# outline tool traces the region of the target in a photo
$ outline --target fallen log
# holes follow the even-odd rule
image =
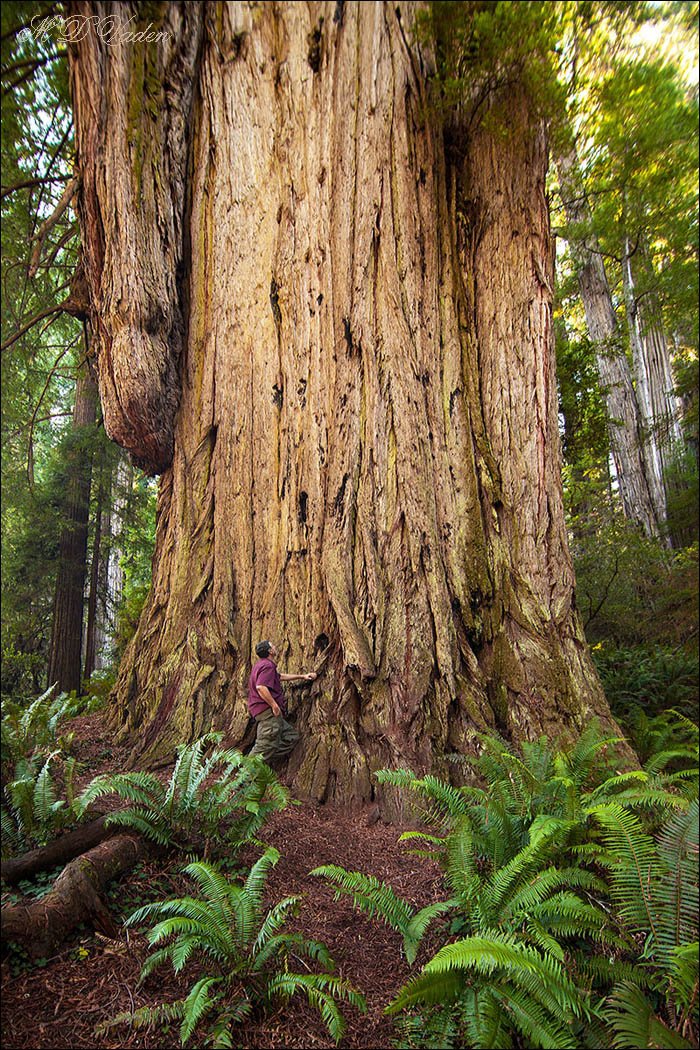
[[[140,837],[121,833],[106,840],[68,864],[45,897],[28,905],[9,905],[2,907],[0,929],[3,942],[15,942],[23,946],[33,958],[45,958],[51,955],[78,924],[88,922],[106,936],[116,938],[118,934],[117,926],[99,894],[110,880],[133,867],[147,852],[147,845]]]
[[[56,839],[47,845],[28,852],[20,857],[5,859],[0,862],[0,875],[3,881],[9,885],[15,885],[22,880],[30,878],[39,872],[48,870],[60,864],[64,864],[91,849],[105,839],[115,834],[119,830],[118,826],[104,827],[108,815],[104,814],[95,820]]]

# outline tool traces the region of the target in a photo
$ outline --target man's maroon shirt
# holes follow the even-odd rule
[[[266,686],[279,706],[284,716],[286,712],[286,702],[282,688],[280,676],[273,660],[268,657],[260,659],[253,667],[249,678],[248,705],[251,716],[256,717],[265,711],[270,709],[269,705],[259,696],[257,690],[257,686]]]

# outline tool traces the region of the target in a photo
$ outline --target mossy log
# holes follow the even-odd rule
[[[107,838],[114,834],[116,829],[106,826],[107,815],[102,815],[93,821],[55,839],[48,844],[28,852],[18,857],[5,859],[0,863],[0,875],[6,884],[15,885],[24,879],[28,879],[40,872],[49,870],[67,862],[91,849]]]
[[[45,958],[53,953],[76,927],[82,923],[90,923],[105,936],[116,938],[117,929],[114,919],[100,896],[108,882],[132,868],[145,855],[146,845],[141,838],[131,835],[121,834],[113,837],[73,860],[66,866],[49,893],[43,898],[28,905],[8,905],[1,909],[1,931],[4,944],[15,942],[26,948],[33,958]]]

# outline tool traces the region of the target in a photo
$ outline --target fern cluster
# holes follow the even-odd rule
[[[314,870],[367,914],[376,915],[402,934],[407,961],[413,962],[428,924],[439,918],[445,943],[386,1009],[398,1017],[405,1047],[617,1047],[688,1046],[698,1023],[698,858],[697,759],[689,726],[687,744],[650,757],[644,769],[620,774],[613,765],[615,739],[604,737],[594,723],[568,751],[557,751],[544,739],[524,744],[518,755],[500,739],[484,735],[475,765],[486,787],[455,787],[430,776],[420,778],[405,770],[378,772],[378,781],[410,792],[422,817],[435,831],[405,833],[418,856],[436,858],[442,866],[449,897],[417,912],[387,885],[361,873],[328,866]],[[667,773],[672,758],[683,767]]]
[[[324,944],[284,931],[285,922],[298,911],[299,897],[286,897],[265,913],[262,900],[266,877],[280,855],[269,847],[244,876],[229,879],[222,870],[223,859],[229,862],[243,844],[258,844],[256,837],[270,815],[288,804],[288,795],[271,770],[260,758],[218,748],[222,734],[210,734],[180,749],[169,783],[163,784],[153,773],[137,772],[100,776],[91,782],[76,802],[80,813],[98,797],[115,793],[132,804],[109,817],[109,822],[130,827],[159,844],[191,853],[201,846],[205,859],[214,846],[225,855],[218,865],[195,859],[184,869],[197,888],[197,895],[152,903],[135,911],[128,921],[131,926],[157,919],[147,938],[154,950],[142,968],[142,980],[168,961],[179,974],[195,956],[204,973],[182,999],[117,1015],[100,1029],[127,1022],[136,1027],[178,1020],[183,1046],[200,1027],[214,1047],[233,1047],[233,1030],[257,1007],[303,995],[320,1013],[333,1039],[340,1040],[345,1027],[338,1003],[345,1002],[364,1011],[364,998],[346,982],[331,973],[334,965]],[[301,962],[306,972],[294,972],[293,961]],[[306,960],[326,969],[313,973]]]
[[[46,843],[75,818],[73,786],[76,763],[68,754],[74,733],[60,734],[62,723],[76,715],[82,708],[82,702],[74,694],[56,693],[56,687],[52,686],[37,698],[24,702],[3,697],[1,730],[2,800],[2,856],[12,855]]]
[[[210,734],[190,744],[181,746],[169,783],[164,785],[154,774],[140,771],[98,776],[87,786],[77,801],[78,812],[83,812],[96,798],[113,793],[132,803],[129,807],[110,816],[109,822],[133,828],[150,840],[162,845],[177,846],[192,853],[201,844],[204,856],[208,856],[212,846],[225,843],[230,851],[253,839],[270,815],[288,804],[288,794],[267,765],[258,758],[246,756],[235,750],[223,750],[215,746],[221,739],[221,734]]]
[[[56,687],[52,686],[36,699],[23,703],[6,698],[2,700],[1,741],[1,761],[4,768],[7,763],[13,763],[47,749],[68,750],[74,734],[59,737],[60,723],[75,716],[81,708],[81,703],[74,694],[61,693],[56,696]]]
[[[133,926],[154,918],[158,920],[148,933],[149,945],[157,948],[142,967],[142,980],[167,961],[178,974],[195,953],[208,973],[193,984],[187,996],[175,1002],[120,1014],[101,1028],[128,1022],[136,1027],[174,1019],[180,1021],[180,1036],[184,1047],[198,1026],[207,1024],[212,1047],[233,1047],[232,1029],[250,1015],[254,1008],[302,994],[319,1012],[331,1036],[338,1042],[346,1029],[338,1002],[345,1002],[364,1012],[365,1000],[349,983],[331,973],[334,964],[324,944],[283,930],[288,919],[296,913],[301,898],[286,897],[265,913],[262,900],[267,874],[280,857],[276,849],[267,848],[242,881],[228,878],[215,866],[195,861],[184,869],[198,887],[198,895],[157,902],[138,909],[127,922]],[[304,958],[325,968],[325,972],[310,972]],[[303,962],[306,972],[295,972],[289,966]]]
[[[46,844],[75,817],[74,811],[73,780],[75,769],[75,759],[71,757],[66,758],[57,750],[45,756],[39,752],[16,762],[12,778],[3,786],[2,821],[2,856],[15,855],[28,849]],[[54,772],[56,766],[60,768],[65,798],[59,798],[60,786]]]

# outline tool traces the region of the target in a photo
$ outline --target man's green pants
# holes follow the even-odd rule
[[[256,742],[249,755],[258,755],[268,764],[276,758],[282,757],[290,753],[301,736],[296,729],[281,716],[275,717],[270,708],[256,717],[257,729]]]

